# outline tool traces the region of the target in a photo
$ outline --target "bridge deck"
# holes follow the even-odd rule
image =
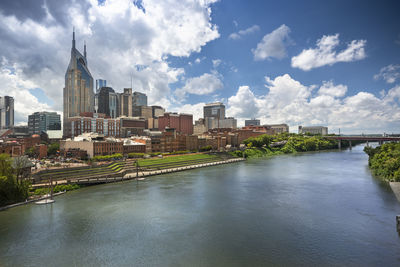
[[[393,137],[375,136],[325,136],[326,138],[336,140],[349,140],[366,141],[400,141],[400,137]]]

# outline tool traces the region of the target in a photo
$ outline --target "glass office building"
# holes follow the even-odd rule
[[[103,87],[107,87],[107,81],[102,79],[97,79],[96,82],[96,94],[98,94],[99,93],[101,88]]]
[[[98,113],[103,113],[112,118],[117,118],[119,115],[119,111],[118,94],[110,87],[102,87],[99,92],[97,96],[98,100]]]
[[[46,132],[49,130],[61,130],[61,120],[60,115],[55,112],[36,112],[28,116],[28,133],[31,134],[41,134],[42,132]]]
[[[86,44],[84,47],[84,54],[82,55],[75,47],[75,34],[73,31],[73,36],[70,62],[65,75],[65,85],[63,95],[63,134],[65,138],[71,135],[71,125],[68,119],[72,117],[78,116],[82,113],[94,111],[94,103],[93,78],[88,68],[88,65],[86,53]]]
[[[134,92],[133,95],[133,106],[147,106],[147,95],[143,93],[139,92]]]

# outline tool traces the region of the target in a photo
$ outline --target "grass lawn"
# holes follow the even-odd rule
[[[210,159],[218,159],[219,157],[215,155],[201,154],[191,154],[193,155],[189,155],[171,156],[162,158],[150,159],[140,159],[139,162],[139,166],[143,167],[146,166],[155,164],[176,163],[191,160]]]
[[[42,181],[51,176],[55,179],[78,178],[83,177],[109,175],[115,174],[125,168],[132,169],[134,162],[129,163],[127,162],[122,162],[118,161],[108,165],[102,166],[97,166],[92,168],[74,169],[61,169],[48,172],[41,175]],[[139,165],[140,167],[161,169],[194,164],[197,161],[204,162],[208,162],[216,161],[222,158],[216,155],[202,154],[189,154],[185,155],[170,156],[162,158],[139,159]]]

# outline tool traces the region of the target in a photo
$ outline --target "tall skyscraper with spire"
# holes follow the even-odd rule
[[[93,78],[88,68],[86,49],[86,43],[84,46],[84,52],[83,56],[75,47],[75,33],[73,30],[73,35],[71,53],[71,58],[65,76],[65,86],[63,92],[63,134],[65,138],[71,135],[71,124],[67,118],[78,116],[83,112],[94,112],[94,101]]]

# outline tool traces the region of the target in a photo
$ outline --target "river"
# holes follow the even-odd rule
[[[367,156],[362,150],[363,146],[357,146],[351,151],[335,151],[278,156],[267,159],[253,159],[243,162],[150,177],[145,181],[132,181],[88,187],[57,197],[55,203],[47,206],[27,205],[0,212],[0,266],[208,266],[331,265],[400,266],[400,240],[395,227],[395,216],[400,213],[400,206],[388,185],[371,176],[367,163]]]

